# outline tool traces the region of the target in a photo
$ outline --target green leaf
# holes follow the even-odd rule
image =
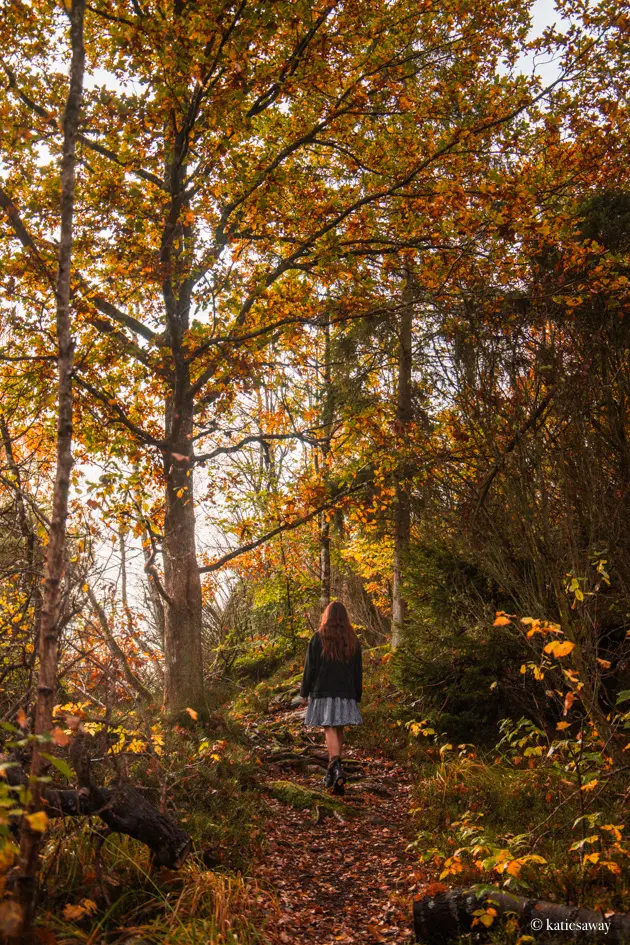
[[[46,759],[61,773],[69,780],[73,780],[74,774],[70,766],[65,760],[57,758],[47,753],[42,753],[42,757]]]
[[[630,690],[622,690],[618,695],[616,701],[617,706],[622,702],[626,701],[630,699]]]

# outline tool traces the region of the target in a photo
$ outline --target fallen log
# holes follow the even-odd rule
[[[177,823],[173,817],[158,810],[132,785],[122,784],[111,788],[96,787],[73,789],[48,788],[44,792],[45,810],[49,817],[78,816],[97,816],[106,824],[110,831],[125,834],[145,844],[150,849],[154,865],[175,869],[180,866],[190,851],[192,842],[190,837]]]
[[[95,786],[91,780],[89,770],[89,758],[83,753],[73,758],[80,788],[59,788],[52,785],[45,787],[41,794],[44,808],[49,818],[87,816],[98,816],[107,826],[111,832],[122,833],[145,844],[151,852],[153,864],[177,870],[192,848],[192,840],[171,815],[161,812],[150,803],[143,794],[131,785],[122,783],[109,787]],[[11,763],[4,771],[9,784],[15,786],[27,783],[27,777],[20,758],[14,755],[0,758]]]
[[[263,756],[266,762],[274,764],[286,764],[296,766],[309,764],[316,765],[324,769],[328,767],[329,763],[329,759],[327,755],[312,753],[308,751],[301,752],[287,749],[282,749],[275,752],[267,752]],[[356,772],[362,770],[363,766],[361,762],[353,759],[344,759],[343,764],[344,768],[349,771]]]
[[[499,890],[480,890],[459,888],[433,896],[427,896],[415,902],[413,907],[414,927],[416,941],[434,945],[444,945],[458,936],[472,931],[483,936],[495,928],[495,921],[502,916],[512,915],[518,923],[520,933],[548,939],[560,933],[580,941],[605,941],[608,945],[630,943],[630,915],[619,913],[604,914],[596,911],[518,896]]]
[[[355,783],[353,778],[351,776],[350,781],[354,790],[362,793],[373,794],[382,797],[390,797],[392,793],[392,789],[387,784],[371,779],[366,779],[360,780]]]

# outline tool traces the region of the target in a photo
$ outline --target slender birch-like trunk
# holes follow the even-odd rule
[[[404,596],[404,569],[410,541],[411,517],[408,489],[405,480],[405,458],[399,465],[396,478],[394,516],[394,551],[392,605],[392,628],[391,645],[395,650],[401,643],[407,615],[407,602]],[[413,313],[413,291],[410,274],[408,272],[404,289],[399,336],[398,376],[396,426],[402,449],[406,449],[406,437],[412,417],[411,392],[412,374],[412,335]]]
[[[83,32],[85,0],[73,0],[69,13],[71,50],[70,84],[63,119],[63,149],[61,165],[61,220],[56,288],[56,324],[58,355],[58,397],[57,456],[51,524],[46,552],[45,575],[42,596],[39,642],[39,675],[35,719],[35,735],[41,736],[51,730],[57,671],[57,637],[61,589],[66,560],[66,527],[72,456],[72,423],[73,401],[72,377],[74,345],[71,333],[70,310],[76,153],[85,63]],[[18,876],[20,904],[22,908],[21,926],[14,941],[24,944],[32,942],[39,858],[44,832],[32,826],[43,826],[32,816],[42,809],[41,778],[44,763],[39,743],[34,741],[31,768],[31,796],[27,816],[23,817]]]
[[[334,402],[332,386],[331,347],[331,331],[330,318],[328,315],[324,328],[324,350],[322,404],[322,443],[321,448],[322,470],[323,479],[326,484],[329,477],[329,461],[334,413]],[[323,612],[330,603],[331,593],[331,532],[329,512],[322,512],[320,519],[319,535],[320,555],[320,607]]]

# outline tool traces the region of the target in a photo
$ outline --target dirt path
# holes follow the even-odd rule
[[[374,945],[381,942],[412,943],[411,904],[419,879],[416,856],[406,849],[411,836],[409,816],[410,784],[404,771],[392,763],[351,748],[343,756],[354,763],[341,809],[335,814],[325,816],[321,808],[299,810],[272,797],[269,802],[275,814],[269,825],[265,860],[257,868],[257,878],[276,891],[283,912],[276,933],[272,933],[271,942],[322,945],[340,942]],[[300,712],[285,712],[275,715],[277,739],[274,753],[281,758],[295,749],[321,754],[321,740],[303,732]],[[265,775],[270,783],[279,779],[316,791],[321,790],[321,769],[297,764],[289,759],[272,764]]]

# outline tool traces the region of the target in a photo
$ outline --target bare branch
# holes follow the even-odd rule
[[[99,625],[104,636],[108,647],[121,669],[128,683],[144,701],[154,702],[153,696],[131,669],[124,653],[113,635],[104,610],[97,598],[92,588],[88,586],[87,594],[93,609],[98,619]]]
[[[245,437],[237,443],[228,447],[218,447],[209,453],[190,458],[194,464],[200,464],[211,460],[221,455],[229,455],[240,451],[246,446],[251,443],[259,443],[264,444],[268,441],[281,441],[298,439],[310,445],[316,445],[317,441],[303,433],[297,432],[282,434],[257,434],[249,435]]]

